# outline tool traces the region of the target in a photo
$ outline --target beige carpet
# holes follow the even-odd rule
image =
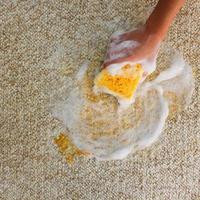
[[[98,199],[103,200],[131,200],[135,199],[178,200],[200,200],[200,80],[199,65],[200,53],[199,49],[200,41],[200,1],[196,0],[188,1],[177,17],[166,39],[167,43],[181,51],[186,59],[192,66],[196,84],[192,102],[188,109],[169,121],[166,125],[163,134],[158,142],[150,148],[131,156],[124,161],[98,162],[93,159],[79,159],[71,166],[67,165],[64,158],[60,155],[53,143],[53,137],[63,130],[62,125],[51,117],[49,110],[53,93],[63,86],[63,91],[83,61],[87,59],[91,60],[95,58],[101,61],[105,52],[106,43],[111,33],[119,29],[128,30],[138,22],[142,22],[155,5],[157,1],[145,0],[130,0],[126,1],[120,0],[48,0],[44,1],[30,0],[25,1],[17,0],[0,0],[0,151],[1,155],[0,160],[0,200],[38,200],[42,199],[47,200],[75,200],[79,199],[92,200]],[[62,72],[68,66],[72,71],[65,77]]]

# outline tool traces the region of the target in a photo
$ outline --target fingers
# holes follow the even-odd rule
[[[125,47],[116,46],[116,48],[111,49],[107,52],[106,59],[107,60],[113,60],[119,58],[126,57],[133,53],[135,46],[131,45],[133,46],[130,45]]]
[[[125,40],[127,41],[123,41],[118,44],[114,44],[112,43],[110,44],[106,54],[106,58],[105,62],[111,60],[116,60],[114,59],[129,57],[127,56],[132,55],[135,50],[139,45],[140,47],[140,45],[137,41],[129,40]]]
[[[141,28],[136,30],[112,36],[111,38],[111,42],[108,48],[106,56],[106,59],[102,67],[104,68],[111,64],[125,62],[135,62],[144,59],[148,59],[154,57],[156,57],[158,50],[159,45],[153,41],[158,41],[153,39]]]
[[[143,55],[143,51],[141,51],[141,49],[139,46],[135,48],[125,49],[121,50],[120,52],[110,52],[114,54],[110,54],[109,52],[107,55],[107,61],[106,59],[103,65],[103,69],[104,68],[111,64],[125,62],[135,62],[137,59],[137,61],[141,59],[142,59]],[[114,53],[116,53],[115,55]]]
[[[121,42],[122,41],[126,40],[130,40],[132,35],[132,34],[131,30],[130,32],[126,32],[121,34],[111,36],[110,42],[113,43],[117,44]]]
[[[110,42],[117,44],[121,42],[121,41],[128,40],[132,40],[132,39],[140,41],[143,38],[145,29],[143,28],[145,27],[141,27],[136,29],[135,29],[128,32],[123,33],[119,34],[115,34],[111,36]]]
[[[130,61],[128,62],[132,61],[133,63],[136,58],[135,55],[130,55],[132,56],[122,57],[124,58],[119,58],[107,61],[103,63],[102,68],[106,68],[108,66],[112,64],[126,62]]]

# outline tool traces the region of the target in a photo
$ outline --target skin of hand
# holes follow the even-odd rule
[[[115,63],[119,63],[129,61],[133,62],[141,60],[145,58],[148,59],[153,59],[157,55],[159,47],[161,41],[160,40],[157,36],[156,34],[152,34],[148,33],[145,27],[140,27],[140,28],[129,32],[123,33],[123,34],[111,37],[110,45],[109,46],[107,52],[105,61],[102,67],[106,67],[111,64]],[[118,48],[121,44],[126,41],[133,41],[138,43],[139,44],[135,47],[126,47],[122,49]],[[112,59],[112,55],[122,55],[124,56],[116,59]]]
[[[184,4],[185,0],[159,0],[158,4],[152,13],[149,17],[145,25],[144,26],[132,31],[124,33],[123,34],[111,37],[111,41],[106,54],[106,58],[103,64],[103,68],[109,65],[114,63],[129,62],[135,62],[139,61],[143,59],[152,59],[156,58],[159,48],[161,42],[164,38],[168,30],[171,23],[183,4]],[[122,49],[118,48],[117,47],[126,41],[134,41],[139,43],[136,47],[126,47]],[[112,55],[115,55],[115,57],[119,57],[113,59]]]

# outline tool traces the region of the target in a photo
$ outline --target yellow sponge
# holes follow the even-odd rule
[[[95,84],[95,88],[99,91],[103,91],[107,93],[111,94],[122,99],[126,99],[127,100],[132,98],[140,81],[142,77],[143,71],[141,64],[137,64],[134,66],[129,65],[131,64],[127,64],[123,66],[122,66],[120,70],[115,74],[113,75],[109,72],[109,68],[103,69],[96,77],[94,82]]]

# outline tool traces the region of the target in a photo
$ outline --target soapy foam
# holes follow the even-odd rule
[[[142,149],[143,149],[151,145],[152,144],[157,140],[161,133],[165,123],[165,121],[169,113],[168,104],[167,102],[162,95],[163,91],[162,88],[157,87],[158,95],[159,93],[158,97],[160,101],[160,108],[158,105],[157,110],[157,111],[160,116],[156,123],[155,124],[151,123],[150,125],[152,126],[149,128],[148,127],[148,132],[145,134],[141,134],[138,144],[139,148]],[[150,114],[150,118],[152,117]]]
[[[114,41],[110,43],[109,50],[107,53],[105,61],[114,60],[120,58],[126,57],[127,55],[126,51],[136,48],[140,43],[136,41],[128,40],[126,41],[122,41],[124,42],[117,43]]]
[[[125,57],[126,55],[126,53],[122,53],[114,52],[109,54],[109,59],[108,59],[106,60],[110,60],[110,59],[113,60]]]
[[[76,79],[79,81],[81,81],[83,78],[88,68],[89,64],[88,60],[87,62],[86,60],[81,66],[76,76]]]
[[[169,68],[162,72],[161,73],[153,82],[154,83],[158,83],[164,81],[169,80],[176,77],[177,76],[179,76],[182,72],[184,68],[185,64],[184,60],[183,59],[183,58],[176,56],[174,56],[172,63],[172,64]]]
[[[145,83],[143,86],[143,89],[151,87],[158,85],[164,90],[163,94],[168,101],[168,102],[171,106],[176,107],[176,111],[180,110],[186,107],[190,102],[194,87],[194,81],[193,79],[191,67],[185,62],[183,58],[177,51],[173,50],[171,50],[168,54],[168,60],[169,65],[167,69],[161,72],[153,81]]]
[[[98,107],[104,109],[98,113],[100,115],[93,115],[91,120],[96,121],[100,120],[105,124],[99,124],[102,126],[95,128],[95,123],[87,124],[88,121],[80,118],[80,113],[85,103],[90,108],[92,107],[82,100],[78,90],[76,90],[71,93],[69,98],[62,110],[63,112],[62,116],[60,116],[63,120],[64,124],[68,127],[74,142],[79,148],[83,149],[92,153],[101,160],[114,159],[121,159],[127,156],[134,148],[134,146],[139,146],[139,148],[143,148],[151,143],[157,139],[160,134],[166,118],[167,114],[166,110],[166,106],[157,91],[153,91],[143,97],[143,101],[144,105],[137,110],[137,113],[140,109],[142,115],[141,115],[139,120],[137,126],[133,125],[133,126],[127,129],[120,128],[120,123],[121,123],[123,119],[129,119],[122,115],[125,113],[121,113],[121,116],[114,112],[109,109],[105,113],[104,102],[100,102],[96,104],[93,108],[97,108]],[[104,132],[106,127],[111,130],[115,130],[113,133],[109,132],[105,134],[101,133],[101,131]],[[115,129],[112,124],[111,124],[114,120],[120,130],[120,132]],[[94,140],[93,138],[96,130],[99,134]],[[124,145],[122,142],[127,140]],[[132,117],[134,117],[134,113],[132,113]],[[86,118],[90,116],[86,114]],[[107,120],[110,123],[106,124]],[[95,110],[91,111],[95,113]],[[107,113],[110,112],[110,115]]]
[[[114,42],[109,45],[111,45],[110,47],[114,49],[115,52],[118,52],[124,49],[132,49],[137,47],[137,45],[138,47],[140,43],[136,41],[130,40],[126,40],[128,41],[124,41],[118,44],[114,43]]]
[[[102,94],[95,95],[92,91],[93,85],[93,77],[82,73],[79,80],[80,85],[72,89],[67,99],[57,106],[59,109],[55,108],[54,116],[61,120],[65,126],[69,131],[70,136],[77,147],[90,152],[96,159],[104,160],[121,159],[126,157],[130,153],[148,146],[155,142],[161,133],[166,119],[170,111],[169,108],[173,102],[169,101],[167,94],[171,92],[177,96],[179,104],[183,104],[188,103],[191,96],[191,92],[193,88],[193,81],[191,69],[184,61],[182,58],[176,56],[170,68],[163,72],[153,81],[141,84],[136,93],[135,99],[134,103],[125,110],[118,112],[118,105],[116,99],[110,95]],[[113,65],[109,70],[115,74],[120,67],[122,63],[119,65]],[[92,74],[90,67],[87,70]]]

